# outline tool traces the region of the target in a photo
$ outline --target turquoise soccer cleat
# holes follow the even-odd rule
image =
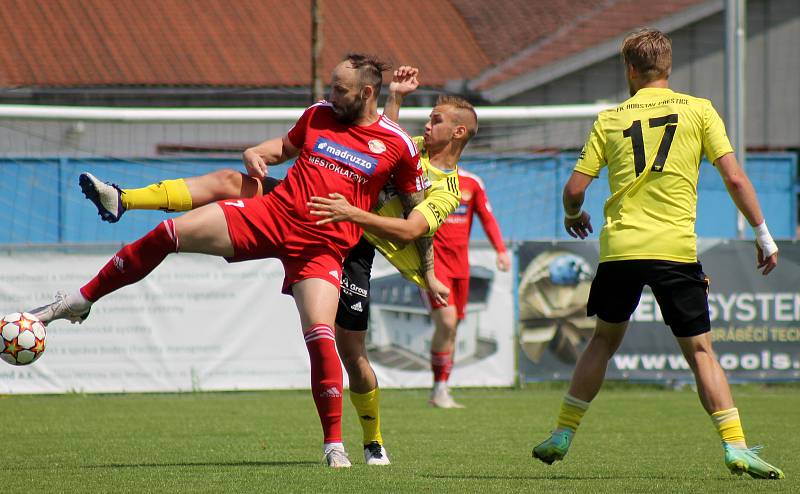
[[[553,431],[548,439],[533,448],[533,456],[545,463],[551,464],[555,461],[562,460],[567,453],[575,433],[570,429],[564,429],[560,431]]]
[[[757,446],[745,449],[732,447],[724,443],[725,463],[732,474],[742,475],[744,472],[756,479],[782,479],[785,477],[783,472],[778,468],[768,463],[758,456],[763,446]]]

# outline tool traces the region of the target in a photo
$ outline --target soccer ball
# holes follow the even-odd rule
[[[46,332],[45,325],[30,313],[12,313],[0,319],[0,358],[13,365],[26,365],[32,363],[40,357],[45,349]]]

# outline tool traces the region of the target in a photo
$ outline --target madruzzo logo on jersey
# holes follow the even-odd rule
[[[315,149],[317,153],[371,176],[377,167],[378,159],[351,149],[347,147],[324,138],[320,136],[315,145]]]

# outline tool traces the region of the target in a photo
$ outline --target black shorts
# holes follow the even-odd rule
[[[371,271],[375,254],[375,247],[362,237],[346,258],[343,264],[339,302],[336,317],[336,324],[345,329],[359,331],[367,331],[369,319],[369,295]]]
[[[688,337],[702,334],[710,330],[708,303],[708,277],[703,273],[701,263],[684,263],[656,260],[626,260],[600,263],[595,277],[592,283],[586,312],[590,316],[597,315],[601,320],[611,323],[618,323],[628,320],[638,305],[644,285],[650,286],[661,310],[665,323],[669,325],[675,337]]]

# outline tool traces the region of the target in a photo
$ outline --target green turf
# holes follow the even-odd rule
[[[136,395],[1,396],[0,407],[3,434],[0,452],[3,492],[388,492],[527,492],[550,493],[718,492],[800,492],[800,433],[800,388],[794,387],[737,386],[734,391],[750,444],[766,444],[764,458],[785,469],[786,481],[761,481],[731,476],[722,464],[722,450],[715,432],[692,390],[669,391],[648,387],[612,387],[604,390],[592,405],[565,461],[548,466],[531,459],[531,449],[550,430],[564,388],[547,384],[522,390],[492,389],[455,390],[457,399],[469,407],[463,410],[438,410],[427,407],[425,390],[383,392],[383,432],[393,464],[389,467],[365,467],[360,446],[360,429],[349,402],[345,400],[345,440],[355,467],[349,470],[334,470],[321,466],[321,435],[310,395],[302,391]]]

